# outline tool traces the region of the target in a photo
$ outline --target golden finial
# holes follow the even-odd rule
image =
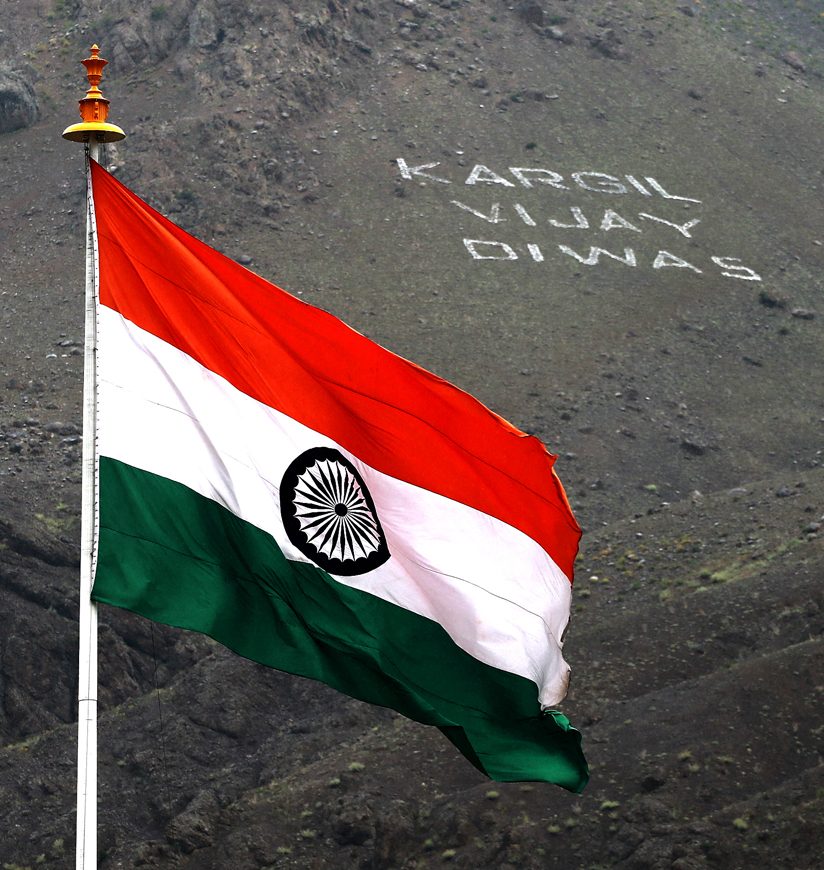
[[[90,56],[81,62],[86,67],[89,87],[84,98],[79,101],[81,123],[69,126],[62,134],[63,138],[73,141],[84,142],[94,141],[99,142],[114,142],[125,138],[126,133],[119,127],[107,122],[109,102],[103,95],[99,87],[102,77],[103,69],[108,62],[99,56],[100,48],[95,43],[90,50]]]

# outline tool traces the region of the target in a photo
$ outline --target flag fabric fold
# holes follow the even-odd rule
[[[524,434],[454,386],[382,348],[336,319],[275,287],[176,227],[92,161],[91,169],[98,263],[98,532],[93,599],[137,612],[151,619],[208,634],[233,650],[263,664],[322,681],[356,698],[395,709],[417,721],[437,726],[475,766],[495,780],[547,780],[580,792],[588,775],[578,733],[554,707],[565,696],[569,670],[561,653],[561,639],[569,618],[572,570],[580,534],[553,466],[554,458],[537,439]]]

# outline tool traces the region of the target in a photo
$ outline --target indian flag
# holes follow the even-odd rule
[[[495,780],[547,780],[579,792],[589,776],[578,733],[555,707],[566,694],[569,669],[562,656],[562,637],[569,618],[572,570],[580,533],[546,448],[454,386],[372,342],[330,315],[293,297],[180,230],[92,161],[92,205],[97,237],[98,530],[93,598],[171,625],[202,632],[251,660],[328,683],[342,692],[438,727],[476,767]]]

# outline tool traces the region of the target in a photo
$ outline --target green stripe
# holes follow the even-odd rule
[[[289,672],[320,680],[353,697],[396,710],[417,721],[439,727],[473,764],[493,779],[504,781],[538,780],[554,782],[573,791],[583,790],[589,776],[578,733],[561,713],[540,714],[536,685],[526,679],[483,664],[457,647],[440,625],[362,591],[345,586],[314,566],[287,560],[272,537],[221,506],[180,484],[105,457],[100,460],[100,534],[93,599],[140,613],[152,620],[205,633],[246,658]]]

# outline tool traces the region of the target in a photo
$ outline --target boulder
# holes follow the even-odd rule
[[[20,71],[0,68],[0,134],[11,132],[15,130],[27,127],[34,123],[39,117],[39,108],[35,92],[27,77]]]
[[[525,23],[536,25],[541,28],[545,23],[545,15],[541,4],[535,0],[521,0],[516,9],[517,13]]]
[[[795,51],[788,51],[783,54],[781,59],[790,67],[800,72],[804,72],[806,69],[806,65],[799,53]]]

